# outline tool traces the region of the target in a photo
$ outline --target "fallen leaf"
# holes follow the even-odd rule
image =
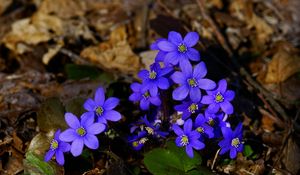
[[[14,1],[12,0],[0,0],[0,15],[4,12],[9,5]]]
[[[63,46],[63,42],[60,43],[62,44],[58,44],[53,47],[49,47],[48,52],[44,54],[42,59],[43,63],[47,65],[51,59],[52,58],[56,55]]]
[[[82,51],[80,55],[101,68],[108,71],[116,71],[120,73],[129,74],[135,74],[139,71],[140,67],[140,60],[138,56],[131,50],[131,48],[126,39],[127,38],[125,26],[121,26],[113,31],[110,36],[110,40],[102,43],[98,46],[93,46],[86,48]]]

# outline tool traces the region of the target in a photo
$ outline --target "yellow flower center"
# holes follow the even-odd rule
[[[214,126],[215,125],[215,121],[211,118],[210,117],[208,123],[210,126]]]
[[[149,78],[151,79],[155,79],[157,75],[158,74],[154,71],[151,71],[149,74]]]
[[[153,135],[154,134],[154,130],[150,127],[145,127],[145,130],[149,133],[147,134]]]
[[[143,95],[144,98],[147,99],[151,96],[150,95],[149,91],[146,91]]]
[[[51,142],[51,146],[50,146],[52,150],[54,150],[58,148],[58,144],[57,140],[53,139]]]
[[[189,140],[187,136],[186,135],[182,135],[184,136],[181,136],[181,145],[184,146],[188,145],[189,144]]]
[[[102,115],[104,111],[102,107],[100,106],[96,108],[96,112],[98,115]]]
[[[86,130],[82,127],[81,127],[76,130],[76,131],[78,135],[83,136],[86,134]]]
[[[197,83],[194,78],[189,79],[187,80],[189,85],[192,87],[196,87],[197,85]]]
[[[139,141],[139,144],[145,144],[148,140],[148,138],[144,137],[145,138],[141,138]]]
[[[196,103],[192,103],[189,107],[188,110],[189,112],[194,113],[195,113],[196,110],[198,110],[198,105]]]
[[[180,44],[178,47],[178,51],[182,53],[186,52],[187,51],[187,47],[183,44]]]
[[[216,96],[215,97],[215,102],[220,103],[218,102],[223,102],[224,98],[222,94],[218,92]]]
[[[204,133],[204,128],[202,127],[198,127],[196,130],[200,133]]]
[[[240,143],[239,138],[234,138],[233,140],[232,138],[231,145],[234,146],[235,148],[239,147]]]
[[[132,142],[133,147],[135,147],[139,146],[139,145],[138,141],[133,141],[135,142]]]

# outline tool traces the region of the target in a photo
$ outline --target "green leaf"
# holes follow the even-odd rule
[[[250,157],[254,152],[251,147],[250,145],[245,145],[244,148],[243,155],[244,153],[245,157]]]
[[[65,106],[65,111],[73,113],[75,115],[80,117],[85,111],[83,107],[83,105],[86,99],[84,99],[80,97],[76,97],[72,99],[67,102]]]
[[[55,169],[48,163],[43,160],[44,159],[31,152],[27,152],[26,154],[26,158],[24,161],[24,166],[25,174],[38,175],[55,175],[56,173]]]
[[[155,175],[165,175],[172,174],[176,175],[176,174],[180,175],[181,174],[185,174],[183,166],[178,156],[174,153],[169,150],[164,149],[160,148],[157,148],[145,154],[144,162],[146,166],[151,173]]]
[[[77,80],[88,77],[91,79],[97,79],[101,73],[96,67],[88,66],[84,65],[68,64],[65,67],[65,71],[67,75],[68,78],[71,79]]]

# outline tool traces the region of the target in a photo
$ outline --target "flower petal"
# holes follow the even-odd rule
[[[168,52],[160,51],[159,51],[156,56],[155,58],[155,62],[163,62]]]
[[[185,46],[192,47],[197,44],[198,40],[199,40],[199,36],[197,32],[189,32],[184,38],[184,43],[187,45]]]
[[[56,151],[55,157],[56,155],[56,161],[57,161],[59,165],[64,165],[65,159],[64,161],[64,156],[62,151]]]
[[[156,96],[158,93],[158,87],[154,84],[152,84],[149,90],[149,91],[151,95],[152,96]]]
[[[97,106],[102,106],[105,100],[105,98],[104,89],[101,87],[99,87],[96,91],[95,95],[94,100],[95,101]]]
[[[194,157],[193,149],[191,145],[187,145],[186,148],[186,152],[189,157],[192,158]]]
[[[213,81],[209,79],[200,79],[196,82],[198,83],[198,87],[200,87],[202,89],[207,90],[211,90],[215,88],[216,87],[216,83]]]
[[[70,151],[70,147],[71,149],[70,144],[64,142],[60,142],[59,144],[59,148],[62,152],[66,152]]]
[[[99,142],[96,136],[91,134],[88,134],[84,136],[84,143],[88,148],[93,149],[97,149],[99,146]]]
[[[72,143],[71,148],[71,152],[74,157],[75,157],[79,156],[82,152],[84,144],[83,139],[81,138],[77,138],[79,139],[75,139]]]
[[[91,99],[90,98],[86,100],[83,106],[84,106],[84,109],[88,111],[95,111],[93,110],[97,107],[96,106],[95,102]]]
[[[171,79],[176,83],[178,84],[182,84],[186,82],[186,80],[185,75],[181,72],[177,72],[179,71],[175,72],[171,75]]]
[[[148,78],[149,76],[149,71],[145,69],[144,69],[140,71],[139,70],[138,77],[141,78],[143,80]]]
[[[167,78],[163,77],[162,77],[158,79],[158,84],[157,84],[159,88],[164,90],[168,89],[170,85],[169,86],[169,82]]]
[[[180,67],[182,71],[186,78],[187,77],[191,77],[192,75],[192,71],[193,71],[191,63],[187,60],[181,60],[181,62]]]
[[[223,79],[219,81],[218,84],[218,91],[222,93],[223,94],[224,94],[227,88],[227,81],[224,79]]]
[[[224,97],[226,100],[231,101],[233,100],[235,96],[235,92],[231,90],[229,90],[224,93]]]
[[[80,121],[82,127],[86,128],[92,124],[93,124],[94,120],[94,114],[93,116],[91,112],[85,112],[87,113],[83,113],[81,116],[81,123]]]
[[[129,100],[134,102],[139,101],[140,101],[142,97],[141,93],[133,93],[129,96]]]
[[[197,50],[193,48],[189,48],[187,52],[185,53],[187,57],[188,58],[193,61],[200,61],[200,54],[198,50],[197,52]]]
[[[220,150],[219,154],[222,155],[229,151],[230,150],[230,146],[224,146],[226,147],[221,147],[221,152]]]
[[[157,45],[160,50],[168,52],[175,51],[177,49],[176,45],[175,45],[172,43],[168,41],[159,41]]]
[[[208,106],[207,111],[210,113],[217,113],[219,111],[220,107],[220,105],[216,103],[212,103]]]
[[[230,158],[233,159],[237,156],[237,152],[235,148],[231,148],[230,151]]]
[[[74,129],[67,129],[61,133],[59,137],[60,140],[66,142],[70,142],[78,138],[78,134],[76,133]]]
[[[105,125],[102,123],[95,123],[93,124],[87,128],[87,133],[90,134],[95,134],[93,135],[98,134],[102,132],[106,129],[106,125]]]
[[[207,121],[206,120],[206,119],[203,114],[199,113],[201,114],[198,114],[195,120],[195,127],[199,127],[200,126]]]
[[[104,110],[110,110],[114,108],[118,105],[120,100],[119,99],[114,97],[111,97],[109,98],[105,101],[103,106]]]
[[[176,145],[176,146],[180,147],[184,147],[183,146],[181,143],[181,137],[177,137],[175,141]]]
[[[183,126],[184,130],[185,135],[186,134],[190,133],[192,129],[193,123],[191,119],[188,119],[184,124],[184,128]]]
[[[150,103],[149,100],[141,99],[140,104],[140,108],[143,110],[148,110],[149,108]]]
[[[189,92],[189,88],[185,85],[183,85],[177,88],[173,91],[172,96],[174,100],[182,100],[186,98]]]
[[[175,123],[172,127],[173,131],[179,136],[182,136],[184,134],[183,130],[177,125]]]
[[[181,34],[177,32],[173,31],[169,32],[168,36],[168,40],[174,44],[179,45],[181,43],[182,43],[183,40]]]
[[[175,65],[177,65],[179,61],[180,55],[177,51],[175,51],[167,53],[164,60],[164,64],[166,65],[170,64]]]
[[[205,95],[207,96],[203,96],[201,100],[201,103],[204,104],[210,104],[214,103],[214,97],[210,95]]]
[[[74,129],[76,129],[80,127],[80,123],[78,119],[74,114],[70,113],[65,113],[65,120],[68,125],[69,126]]]
[[[190,99],[194,102],[199,102],[201,99],[201,92],[199,88],[197,87],[193,87],[195,88],[191,88],[190,91],[189,96],[190,94]]]
[[[55,153],[56,152],[50,149],[45,155],[44,160],[46,162],[47,162],[52,158]]]
[[[233,112],[233,107],[231,103],[227,101],[222,101],[224,102],[220,103],[220,106],[224,113],[225,112],[227,114],[232,114]]]
[[[207,70],[206,66],[204,62],[201,62],[194,67],[193,76],[194,77],[197,79],[200,79],[206,76],[207,72]]]
[[[153,97],[151,97],[149,98],[150,102],[156,106],[160,106],[161,105],[161,101],[159,97],[157,96]]]
[[[198,140],[191,140],[191,143],[190,144],[194,149],[199,150],[203,149],[205,146],[206,145]]]
[[[109,110],[108,112],[107,110],[103,116],[106,120],[113,121],[119,121],[121,118],[121,114],[118,112],[114,110]]]
[[[231,138],[233,137],[233,133],[232,130],[228,127],[222,127],[221,130],[225,141],[226,140],[230,140],[231,143]]]
[[[140,83],[135,83],[137,82],[133,83],[132,83],[130,87],[131,87],[132,91],[136,92],[140,92],[140,90],[142,86]]]

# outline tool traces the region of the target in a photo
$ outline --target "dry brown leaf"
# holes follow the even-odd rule
[[[265,79],[265,83],[279,83],[284,81],[294,74],[300,71],[300,63],[299,50],[298,50],[291,45],[286,43],[284,43],[277,47],[278,52],[273,55],[271,62],[268,64],[268,68],[267,73]]]
[[[132,51],[130,46],[127,41],[126,31],[124,26],[121,26],[113,31],[110,36],[110,40],[102,43],[98,46],[92,46],[84,49],[81,53],[82,57],[87,59],[91,62],[103,69],[112,71],[116,70],[117,72],[121,72],[127,74],[133,74],[137,73],[140,68],[140,60],[138,56]]]
[[[0,16],[12,2],[14,0],[0,0]]]
[[[42,59],[43,63],[47,65],[52,58],[56,55],[63,46],[64,45],[62,41],[61,43],[56,45],[53,47],[49,47],[48,52],[44,54]]]
[[[40,5],[39,9],[37,10],[41,13],[48,14],[53,14],[61,18],[62,19],[66,19],[77,16],[82,16],[85,14],[86,6],[85,1],[79,0],[44,0]]]
[[[63,28],[62,21],[58,18],[54,16],[47,15],[39,13],[34,14],[31,18],[26,18],[15,22],[12,26],[12,31],[5,35],[2,41],[10,49],[20,54],[24,53],[27,49],[25,45],[22,43],[25,43],[29,45],[36,45],[36,44],[50,40],[53,37],[57,35],[61,35],[63,32]]]

